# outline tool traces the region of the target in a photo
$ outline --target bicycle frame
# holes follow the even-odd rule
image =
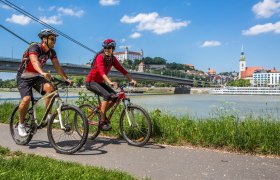
[[[114,113],[116,109],[120,102],[121,100],[123,103],[123,105],[125,109],[126,115],[128,119],[129,124],[131,127],[131,123],[132,124],[129,116],[127,110],[128,105],[132,104],[130,102],[130,98],[127,98],[125,92],[123,88],[125,87],[121,86],[120,89],[121,89],[119,93],[117,93],[118,98],[117,98],[116,102],[111,102],[114,103],[109,115],[107,118],[109,119],[107,120],[110,120]],[[100,112],[101,108],[101,102],[100,97],[101,96],[97,95],[98,100],[98,104],[97,108]],[[125,102],[128,101],[128,103]],[[135,123],[137,123],[136,121]]]
[[[49,113],[55,101],[56,101],[57,105],[57,109],[61,129],[65,129],[65,128],[62,122],[61,107],[62,107],[64,103],[60,97],[57,88],[56,90],[50,93],[45,95],[38,99],[36,99],[32,98],[32,104],[30,108],[28,110],[29,113],[33,114],[34,120],[36,124],[39,129],[44,127],[47,123],[47,116]],[[48,107],[47,107],[43,117],[41,121],[41,124],[38,124],[37,118],[36,109],[37,108],[40,101],[44,100],[49,97],[51,97],[50,103],[49,103]]]

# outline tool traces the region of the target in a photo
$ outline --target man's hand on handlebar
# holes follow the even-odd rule
[[[74,82],[72,80],[68,79],[64,80],[67,81],[69,84],[70,85],[72,86]]]

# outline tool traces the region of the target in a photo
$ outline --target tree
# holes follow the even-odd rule
[[[193,82],[193,85],[194,87],[198,87],[198,80],[195,79]]]
[[[247,87],[251,86],[250,81],[245,79],[239,79],[237,80],[228,82],[227,85],[228,86],[245,87]]]
[[[73,78],[73,80],[75,84],[77,87],[82,87],[80,86],[84,85],[85,79],[85,77],[81,76],[77,76]]]

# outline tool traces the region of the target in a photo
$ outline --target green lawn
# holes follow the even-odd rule
[[[114,170],[108,170],[103,168],[99,168],[90,166],[84,166],[77,163],[73,163],[55,160],[50,158],[34,155],[28,154],[24,154],[20,152],[12,152],[7,149],[0,146],[0,179],[19,179],[23,180],[40,179],[48,179],[52,180],[59,179],[99,179],[103,180],[110,179],[132,180],[136,178],[123,172]]]

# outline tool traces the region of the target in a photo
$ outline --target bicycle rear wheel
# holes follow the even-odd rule
[[[48,132],[47,130],[49,140],[51,144],[58,153],[65,154],[72,154],[80,150],[85,143],[87,139],[88,133],[88,123],[86,118],[82,112],[78,107],[68,105],[64,105],[61,109],[61,113],[62,123],[64,127],[65,128],[61,128],[60,122],[59,119],[59,115],[57,111],[52,116],[48,124]],[[77,128],[76,124],[79,124],[78,130]],[[54,120],[58,120],[59,121],[54,121]]]
[[[98,126],[100,118],[100,112],[92,105],[88,104],[84,104],[80,106],[79,107],[85,115],[87,119],[90,126],[89,127],[89,132],[90,136],[89,139],[93,140],[99,135],[101,130],[100,129]]]
[[[19,105],[17,105],[14,109],[10,118],[9,124],[10,128],[10,132],[12,137],[16,144],[20,145],[24,145],[28,144],[31,140],[33,136],[33,128],[31,127],[35,126],[31,124],[31,118],[29,113],[26,114],[25,121],[25,128],[28,135],[25,137],[23,137],[19,136],[18,130],[19,118]]]
[[[146,144],[149,140],[152,132],[152,126],[150,118],[148,114],[142,107],[135,105],[131,105],[127,107],[127,112],[125,108],[121,113],[120,120],[120,124],[119,126],[121,135],[128,143],[129,144],[135,146],[142,146]]]

